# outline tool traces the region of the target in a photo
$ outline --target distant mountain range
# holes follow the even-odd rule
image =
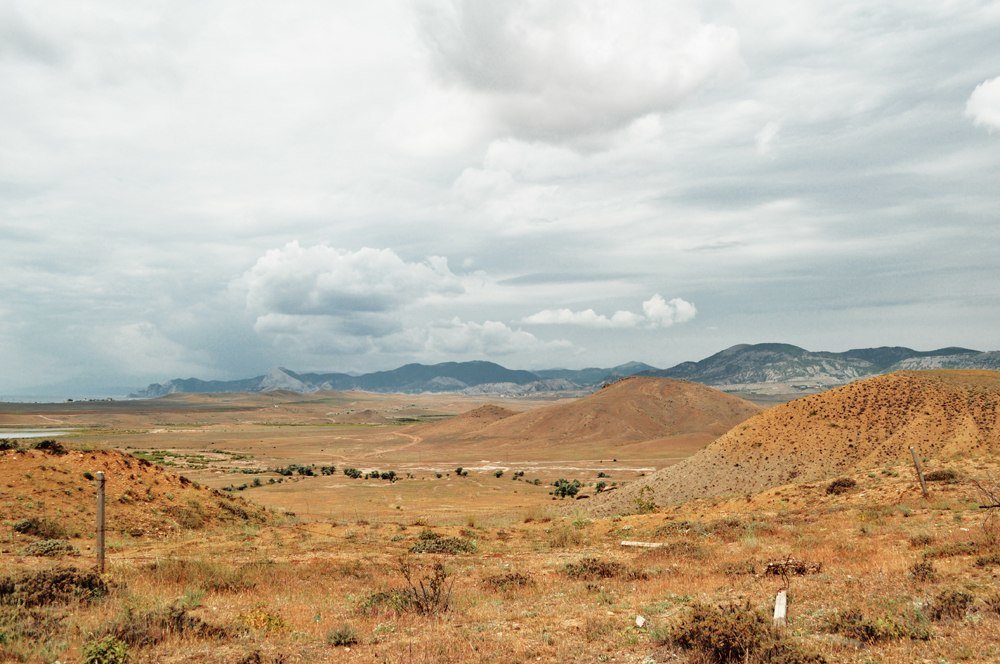
[[[848,350],[844,352],[814,352],[789,344],[767,343],[751,345],[737,345],[697,362],[686,362],[668,369],[646,371],[642,374],[688,380],[718,386],[728,386],[776,383],[802,383],[813,386],[844,384],[863,377],[901,370],[972,368],[1000,369],[1000,352],[982,352],[964,348],[950,347],[929,351],[918,351],[903,347],[884,347]]]
[[[208,381],[192,378],[171,380],[164,384],[155,383],[129,396],[143,398],[153,398],[175,393],[259,392],[285,390],[305,393],[323,390],[359,390],[375,392],[461,392],[472,394],[516,396],[545,392],[590,390],[620,378],[633,375],[661,376],[726,387],[783,383],[814,387],[843,384],[863,377],[900,370],[966,368],[1000,369],[1000,351],[985,352],[953,347],[924,352],[902,347],[855,349],[840,353],[811,351],[789,344],[766,343],[734,346],[697,362],[685,362],[668,369],[661,369],[639,362],[631,362],[611,368],[555,369],[533,371],[513,370],[489,361],[450,362],[431,365],[408,364],[393,370],[356,375],[341,373],[299,373],[283,368],[276,368],[263,375],[252,378],[228,381]]]

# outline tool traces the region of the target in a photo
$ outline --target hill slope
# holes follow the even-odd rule
[[[626,453],[639,455],[662,454],[665,445],[681,445],[688,449],[701,447],[736,424],[758,412],[760,408],[747,401],[695,383],[648,377],[634,377],[621,380],[583,398],[516,414],[494,413],[500,417],[473,417],[476,411],[442,422],[415,428],[414,432],[430,444],[474,446],[488,452],[553,454],[553,448],[593,451],[592,459]]]
[[[626,511],[639,492],[648,485],[658,505],[722,494],[753,493],[786,483],[827,479],[842,474],[906,460],[911,445],[923,456],[939,459],[1000,453],[1000,373],[988,371],[936,371],[932,372],[902,372],[872,378],[771,408],[739,425],[694,456],[634,484],[594,505],[598,512]]]
[[[84,451],[68,448],[65,453],[57,454],[36,449],[0,450],[0,486],[4,486],[20,499],[5,503],[5,519],[14,520],[45,515],[54,520],[73,536],[87,536],[93,532],[96,510],[94,481],[90,477],[99,470],[106,473],[106,517],[108,532],[136,536],[144,534],[157,535],[221,524],[266,523],[272,519],[265,510],[242,499],[206,488],[148,462],[117,451],[100,450]]]

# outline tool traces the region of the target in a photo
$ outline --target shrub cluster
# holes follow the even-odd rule
[[[553,485],[554,489],[550,494],[560,498],[571,497],[575,496],[579,491],[582,485],[580,481],[576,479],[570,481],[560,477]]]
[[[69,541],[62,539],[43,539],[34,542],[21,549],[21,555],[29,556],[52,557],[67,555],[78,555],[78,551]]]
[[[88,602],[101,598],[108,593],[108,585],[93,571],[81,571],[68,567],[56,567],[22,575],[18,577],[0,577],[0,605],[15,605],[30,607],[75,601]]]
[[[857,485],[856,481],[850,478],[839,478],[829,484],[826,489],[826,494],[837,495],[847,493]]]
[[[587,580],[592,580],[614,578],[625,580],[642,580],[648,578],[646,572],[625,565],[615,561],[609,561],[596,558],[585,558],[576,563],[567,563],[564,568],[565,574],[571,578]]]
[[[782,633],[772,627],[770,619],[761,612],[753,610],[750,606],[730,605],[715,606],[697,602],[666,637],[678,647],[698,652],[710,662],[731,663],[752,661],[791,664],[819,664],[826,661],[821,655],[804,650]]]
[[[410,548],[411,553],[457,554],[475,552],[477,547],[474,541],[464,538],[444,537],[430,530],[424,530],[418,537],[417,541]]]
[[[15,532],[34,536],[46,539],[65,539],[68,535],[66,529],[58,523],[51,519],[39,517],[31,517],[18,520],[12,524],[12,528]]]

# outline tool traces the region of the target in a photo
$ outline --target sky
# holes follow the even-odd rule
[[[637,359],[663,368],[741,343],[781,341],[820,351],[875,346],[1000,348],[1000,3],[948,0],[778,2],[545,0],[524,2],[167,0],[0,0],[0,396],[45,390],[108,391],[181,377],[224,379],[258,375],[277,365],[301,371],[371,371],[416,362],[487,359],[515,368],[610,366]]]

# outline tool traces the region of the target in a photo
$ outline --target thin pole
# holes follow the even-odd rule
[[[920,462],[914,448],[910,447],[909,449],[917,472],[921,487],[922,492],[924,499],[928,498],[928,492],[924,476]]]
[[[96,472],[97,496],[97,528],[96,533],[97,555],[97,569],[98,573],[103,574],[105,570],[105,474],[101,471]]]

